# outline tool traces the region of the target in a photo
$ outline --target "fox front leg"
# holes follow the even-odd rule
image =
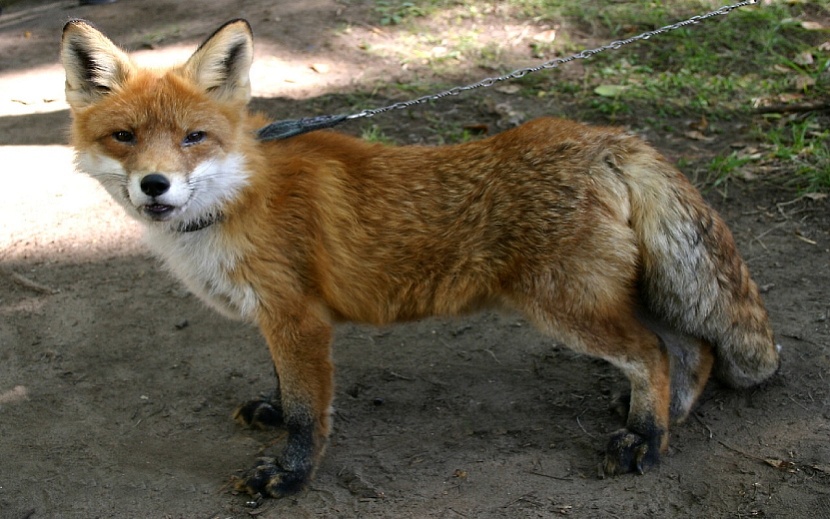
[[[252,494],[278,498],[293,494],[303,489],[312,477],[326,446],[330,430],[330,412],[333,395],[333,367],[330,355],[332,335],[330,325],[308,308],[303,308],[285,318],[276,319],[266,318],[261,320],[261,329],[267,340],[279,381],[279,391],[274,400],[255,400],[239,408],[234,417],[244,424],[254,426],[268,426],[283,425],[288,433],[286,445],[277,457],[260,457],[253,467],[235,480],[235,488]]]

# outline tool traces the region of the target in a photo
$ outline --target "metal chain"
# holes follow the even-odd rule
[[[256,134],[258,139],[262,141],[280,140],[311,131],[333,127],[347,120],[371,117],[388,111],[405,109],[449,96],[455,96],[467,91],[492,86],[500,82],[521,78],[528,74],[547,69],[553,69],[563,64],[580,59],[586,59],[608,50],[616,50],[626,45],[687,26],[692,25],[713,17],[726,14],[741,7],[756,4],[758,0],[745,0],[680,22],[662,27],[627,39],[615,41],[603,46],[582,51],[568,57],[555,59],[533,67],[522,68],[502,76],[487,78],[469,85],[455,87],[439,93],[423,96],[409,101],[399,102],[383,107],[365,110],[347,115],[324,115],[296,120],[284,120],[274,122],[258,130]]]
[[[353,119],[369,117],[389,111],[406,109],[421,104],[451,96],[455,96],[467,91],[482,88],[490,87],[500,82],[518,79],[535,72],[542,70],[553,69],[563,64],[580,59],[586,59],[605,51],[619,49],[626,45],[695,24],[716,16],[725,15],[736,9],[746,6],[756,4],[759,0],[747,0],[734,4],[728,5],[702,15],[694,16],[686,20],[643,33],[627,39],[614,41],[608,44],[592,49],[588,49],[564,58],[557,58],[533,67],[522,68],[502,76],[486,78],[475,83],[464,86],[458,86],[445,91],[420,97],[409,101],[399,102],[379,108],[367,109],[345,116],[344,119]]]

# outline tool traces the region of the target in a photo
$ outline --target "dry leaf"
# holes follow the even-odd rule
[[[829,195],[825,193],[807,193],[802,196],[813,201],[817,201],[826,199]]]
[[[694,121],[689,124],[689,128],[693,130],[697,130],[698,131],[703,132],[707,129],[709,125],[708,121],[704,115],[698,121]]]
[[[769,465],[779,470],[786,472],[793,473],[797,472],[797,466],[792,462],[776,459],[765,459],[764,461]]]
[[[533,37],[533,41],[541,43],[551,43],[555,40],[556,36],[556,31],[552,29],[550,30],[544,31],[537,34]]]
[[[594,93],[600,96],[605,97],[616,97],[620,95],[628,87],[621,85],[601,85],[594,88]]]
[[[805,66],[809,65],[813,65],[815,61],[813,56],[811,52],[805,52],[800,53],[794,57],[793,61],[797,64]]]
[[[518,93],[521,89],[520,85],[512,84],[506,84],[508,85],[503,85],[493,88],[498,92],[511,95]]]
[[[816,85],[816,79],[810,76],[800,75],[795,80],[794,85],[797,90],[804,90],[808,88]]]
[[[736,177],[746,181],[752,181],[757,179],[758,175],[752,171],[747,168],[740,168],[735,170],[733,174]]]
[[[813,21],[801,21],[801,25],[805,30],[809,30],[816,31],[824,30],[825,28],[821,23]]]
[[[711,142],[715,140],[715,137],[709,137],[705,136],[702,132],[695,130],[690,130],[692,131],[685,132],[684,135],[687,138],[691,140],[706,142]]]
[[[435,58],[439,58],[446,57],[449,53],[449,49],[444,46],[437,46],[432,48],[430,53],[431,57]]]
[[[314,71],[320,74],[327,74],[331,69],[330,65],[323,63],[317,63],[309,65],[311,66],[309,67]]]

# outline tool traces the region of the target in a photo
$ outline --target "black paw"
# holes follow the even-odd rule
[[[276,402],[268,400],[258,399],[243,404],[235,410],[233,417],[236,421],[245,426],[255,428],[267,429],[282,426],[284,423],[284,418],[281,406]]]
[[[658,462],[660,456],[658,442],[653,439],[649,439],[625,429],[621,429],[612,435],[606,450],[606,456],[603,465],[603,472],[607,475],[614,475],[632,472],[642,474],[649,468]]]
[[[309,479],[309,472],[285,470],[274,458],[258,458],[255,466],[240,477],[234,477],[234,488],[239,491],[246,492],[253,496],[257,495],[275,498],[285,497],[297,493],[304,488]]]

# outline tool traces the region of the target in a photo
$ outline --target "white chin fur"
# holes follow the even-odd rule
[[[247,185],[248,175],[244,168],[244,158],[238,154],[231,154],[223,158],[206,161],[197,165],[189,175],[173,172],[159,172],[167,177],[171,185],[168,191],[154,199],[141,191],[140,184],[142,176],[154,172],[128,173],[120,162],[108,157],[82,152],[76,157],[79,168],[100,182],[107,190],[113,198],[127,208],[129,213],[143,221],[158,222],[142,210],[146,205],[155,203],[167,205],[176,208],[161,219],[166,223],[177,225],[198,220],[203,217],[215,213],[226,203],[238,195],[239,191]]]
[[[229,201],[235,198],[248,183],[248,174],[245,169],[243,156],[238,154],[231,154],[220,160],[212,160],[199,164],[190,175],[187,183],[191,191],[190,197],[179,220],[187,222],[195,220],[214,213]]]

